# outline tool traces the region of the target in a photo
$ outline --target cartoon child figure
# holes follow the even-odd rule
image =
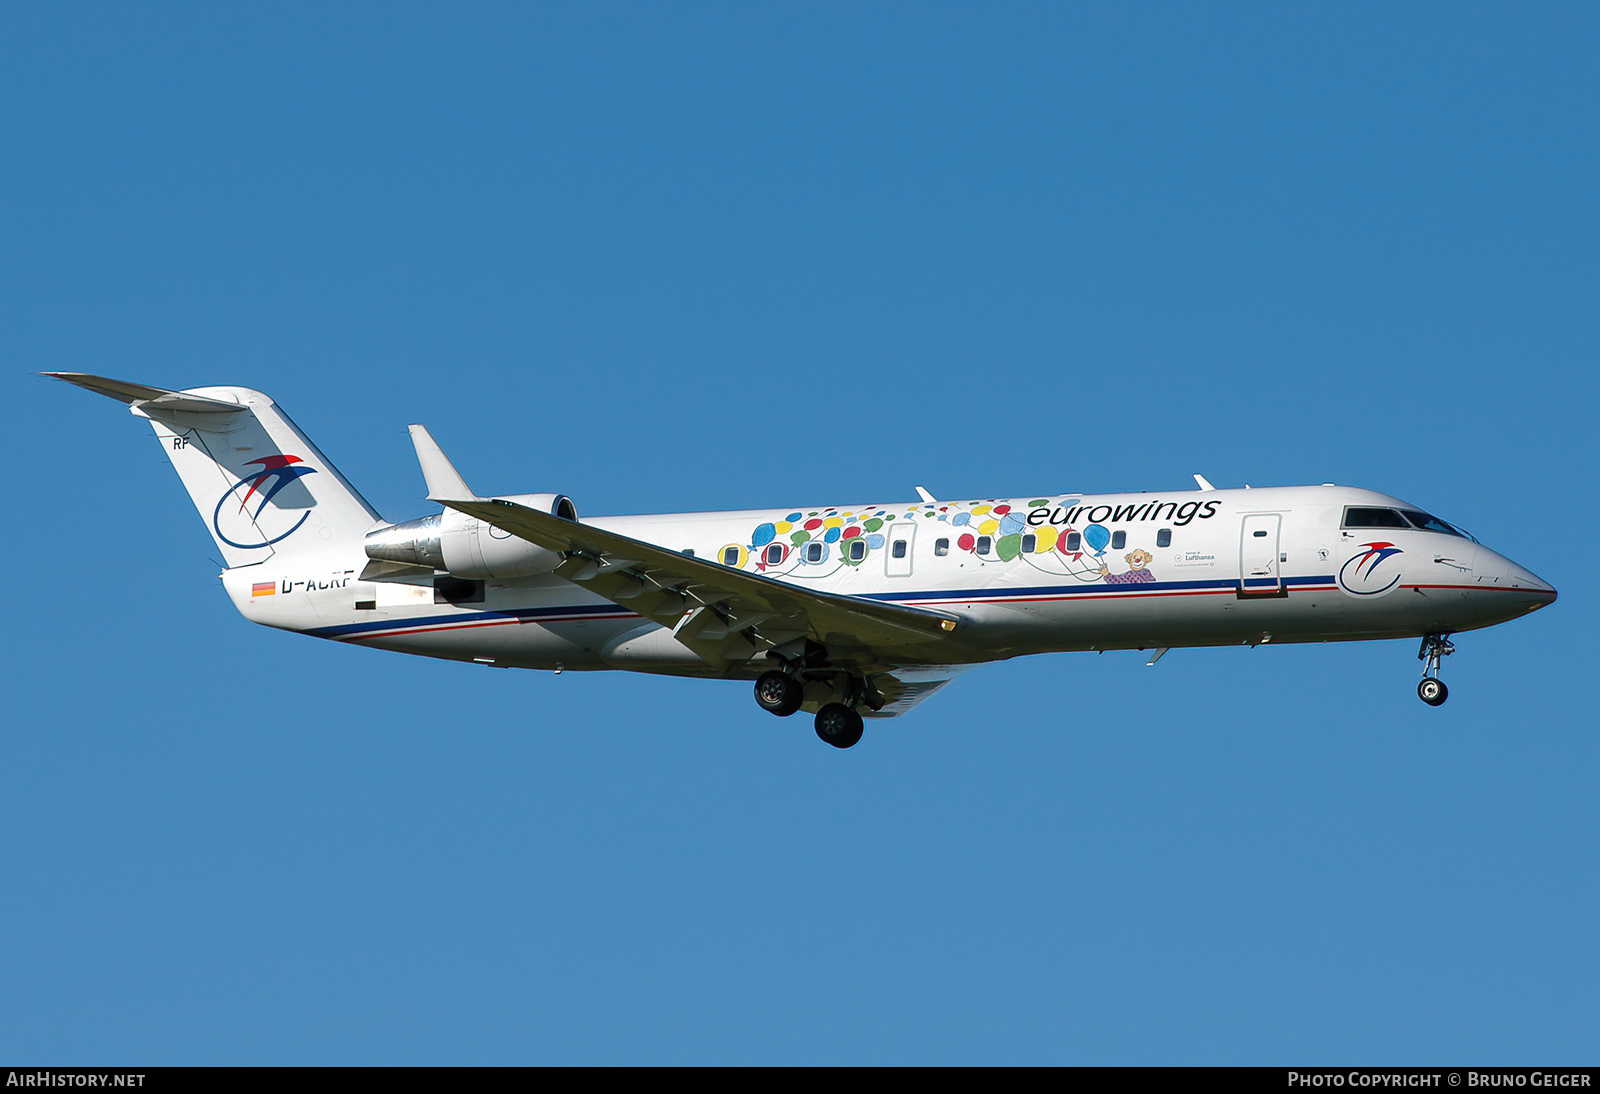
[[[1100,567],[1101,576],[1105,582],[1119,584],[1143,583],[1155,581],[1154,575],[1147,568],[1153,557],[1150,553],[1141,549],[1137,549],[1124,556],[1130,568],[1125,573],[1111,574],[1104,562]]]

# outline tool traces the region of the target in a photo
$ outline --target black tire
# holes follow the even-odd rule
[[[755,683],[754,693],[758,705],[768,712],[781,717],[791,716],[802,706],[804,696],[803,688],[798,681],[782,672],[774,670],[762,674]]]
[[[1427,677],[1420,682],[1417,689],[1419,697],[1430,706],[1438,706],[1444,703],[1448,696],[1448,689],[1441,680],[1431,677]]]
[[[830,703],[821,708],[816,717],[815,723],[817,735],[828,744],[841,749],[850,748],[860,741],[864,731],[864,723],[860,713],[840,703]]]

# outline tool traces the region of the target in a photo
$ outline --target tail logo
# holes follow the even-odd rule
[[[1338,574],[1338,583],[1342,590],[1352,595],[1367,597],[1382,595],[1394,588],[1401,578],[1398,565],[1384,569],[1382,574],[1376,573],[1389,558],[1404,553],[1389,542],[1362,543],[1363,552],[1352,556],[1341,567]]]
[[[262,469],[242,478],[225,492],[219,500],[213,516],[213,528],[221,542],[240,549],[258,549],[279,542],[295,532],[309,518],[310,510],[306,509],[290,527],[274,536],[271,517],[266,528],[259,519],[275,495],[303,476],[316,473],[316,469],[304,466],[301,457],[281,454],[250,461],[250,465],[260,465]],[[259,503],[253,512],[246,512],[248,504],[259,497]],[[283,511],[283,520],[292,515],[292,511]],[[237,511],[229,503],[237,498]],[[245,493],[240,497],[238,492],[247,487]]]

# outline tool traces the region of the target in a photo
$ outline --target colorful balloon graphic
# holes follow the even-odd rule
[[[1099,524],[1091,524],[1084,530],[1083,539],[1098,557],[1103,556],[1111,538],[1111,534],[1107,528]]]
[[[1099,581],[1101,564],[1114,537],[1104,524],[1091,524],[1080,532],[1052,522],[1079,503],[1078,497],[1011,503],[990,498],[982,501],[907,507],[902,513],[876,504],[849,510],[837,509],[794,511],[754,526],[747,546],[728,545],[735,553],[736,565],[786,572],[796,566],[816,564],[828,559],[854,566],[887,545],[889,524],[896,520],[941,522],[963,552],[975,553],[981,538],[986,540],[983,562],[1015,563],[1027,556],[1029,563],[1047,574],[1074,577],[1083,581]],[[769,562],[767,557],[780,555],[781,559]],[[1035,518],[1036,509],[1046,511]],[[814,550],[820,557],[808,557]]]

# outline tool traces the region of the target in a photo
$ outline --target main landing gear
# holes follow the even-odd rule
[[[1454,645],[1448,641],[1448,635],[1428,635],[1423,638],[1418,655],[1419,659],[1425,660],[1424,675],[1417,688],[1419,697],[1430,706],[1438,706],[1444,703],[1448,696],[1448,688],[1438,677],[1443,657],[1454,652]]]
[[[763,673],[757,680],[755,686],[755,697],[758,705],[768,712],[781,717],[787,717],[799,710],[803,702],[803,686],[793,676],[774,670]]]
[[[782,671],[772,670],[764,673],[756,680],[754,691],[756,701],[761,708],[779,717],[787,717],[799,710],[804,701],[804,686],[800,680]],[[837,748],[849,748],[859,742],[864,733],[864,719],[852,705],[841,702],[830,702],[823,706],[816,715],[815,730],[820,739]]]
[[[831,703],[822,707],[816,715],[815,730],[820,739],[833,746],[842,749],[851,747],[860,741],[864,730],[864,720],[857,711],[841,703]]]

